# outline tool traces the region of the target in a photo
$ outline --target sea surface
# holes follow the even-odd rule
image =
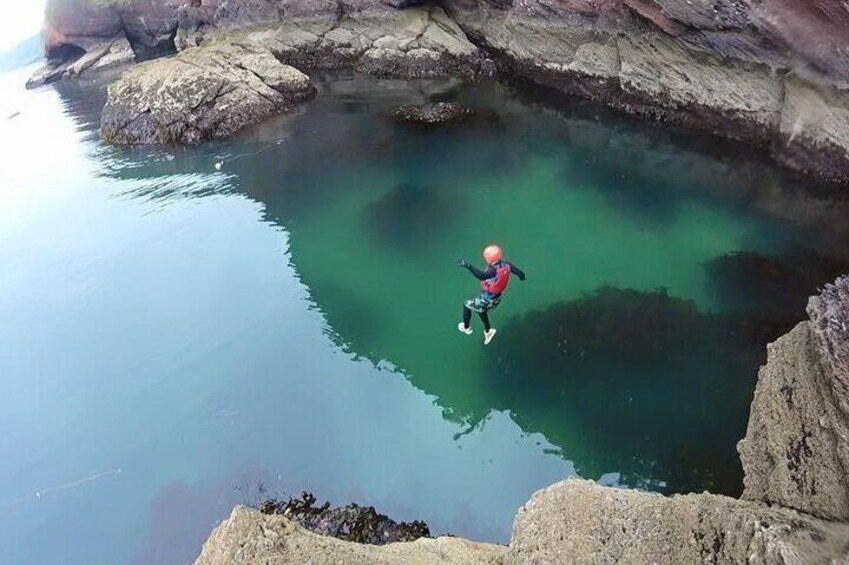
[[[424,519],[434,532],[507,543],[515,513],[534,491],[569,475],[664,493],[704,491],[739,495],[743,475],[734,445],[745,433],[749,405],[766,345],[803,318],[807,295],[848,268],[849,202],[834,191],[786,175],[751,148],[633,120],[582,103],[548,99],[547,93],[489,83],[467,87],[452,81],[405,82],[342,76],[315,76],[319,97],[290,114],[251,128],[230,141],[189,148],[116,148],[102,144],[96,134],[107,78],[24,91],[27,69],[0,75],[0,554],[3,563],[191,563],[214,525],[236,505],[310,492],[335,504],[366,503],[399,520]],[[527,272],[527,282],[514,281],[492,319],[499,335],[485,348],[478,319],[471,337],[457,332],[462,302],[476,294],[477,282],[456,263],[461,257],[480,264],[480,249],[490,241],[503,244],[507,258]],[[395,106],[427,100],[455,100],[475,108],[477,118],[463,126],[417,129],[390,119]]]

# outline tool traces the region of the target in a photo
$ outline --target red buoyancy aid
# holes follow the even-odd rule
[[[481,288],[483,291],[495,296],[502,294],[508,288],[511,272],[510,264],[502,262],[496,269],[496,273],[494,277],[483,281],[481,281]]]

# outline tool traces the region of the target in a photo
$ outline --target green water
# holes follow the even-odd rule
[[[451,92],[489,117],[465,128],[413,129],[388,124],[384,117],[402,95],[356,89],[310,108],[310,114],[343,110],[344,136],[327,146],[300,148],[297,159],[275,163],[276,180],[262,183],[262,195],[271,215],[290,229],[292,260],[318,308],[330,320],[333,338],[353,354],[397,367],[417,388],[434,395],[447,418],[475,427],[493,410],[508,410],[526,431],[542,432],[583,476],[596,478],[616,469],[623,484],[669,492],[712,490],[736,495],[741,489],[741,474],[734,445],[744,432],[755,377],[767,343],[802,317],[805,297],[846,265],[844,261],[811,250],[819,239],[829,240],[826,253],[836,253],[844,233],[824,235],[801,221],[758,212],[751,199],[766,186],[790,183],[756,159],[741,158],[734,146],[718,157],[667,130],[636,134],[634,124],[579,118],[524,101],[492,86]],[[502,306],[491,316],[500,333],[492,346],[484,347],[479,323],[472,338],[455,330],[463,300],[478,294],[477,282],[455,264],[461,256],[481,263],[479,250],[490,241],[504,245],[508,257],[528,273],[527,283],[514,282]],[[798,265],[773,280],[763,272],[813,253],[811,272]],[[309,139],[295,120],[290,143]],[[607,138],[603,148],[581,138],[599,132]],[[751,269],[739,253],[772,263]],[[782,198],[793,199],[791,188],[782,189]],[[626,155],[606,155],[621,148]]]
[[[698,491],[739,494],[743,477],[734,445],[744,433],[758,367],[765,359],[765,345],[803,319],[806,297],[847,267],[849,200],[835,193],[786,176],[751,149],[624,118],[586,105],[495,84],[465,86],[449,81],[413,82],[315,76],[320,92],[313,102],[224,142],[189,148],[119,148],[103,145],[96,134],[106,84],[63,81],[54,87],[24,92],[22,73],[0,76],[0,115],[21,114],[0,124],[6,162],[0,169],[0,429],[0,512],[16,518],[0,530],[3,563],[190,563],[214,524],[238,504],[310,490],[336,504],[368,503],[397,518],[426,520],[434,533],[505,542],[517,508],[536,490],[569,475],[668,493]],[[480,263],[481,248],[496,241],[529,278],[514,282],[491,320],[500,333],[485,347],[477,318],[472,337],[457,332],[463,302],[478,292],[478,282],[456,264],[459,257]],[[397,105],[427,100],[458,100],[477,110],[478,119],[460,127],[418,129],[396,124],[388,116]]]

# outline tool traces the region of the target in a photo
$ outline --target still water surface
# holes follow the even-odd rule
[[[0,552],[4,563],[184,563],[192,560],[212,527],[236,504],[311,490],[335,503],[369,503],[398,519],[425,519],[435,532],[506,542],[515,511],[533,491],[568,475],[665,492],[712,490],[737,495],[742,479],[734,444],[743,435],[758,365],[764,361],[764,345],[802,318],[806,296],[845,268],[847,202],[790,179],[740,147],[635,122],[579,105],[557,107],[504,87],[317,77],[321,95],[295,114],[270,121],[228,142],[187,149],[110,148],[96,138],[103,84],[68,84],[25,93],[20,72],[0,76],[0,317]],[[462,301],[473,294],[477,283],[455,265],[458,257],[474,259],[489,240],[502,242],[510,259],[528,272],[528,282],[516,282],[492,319],[501,332],[491,347],[455,331]],[[432,131],[399,126],[386,118],[393,106],[427,99],[466,101],[482,116],[471,126]]]

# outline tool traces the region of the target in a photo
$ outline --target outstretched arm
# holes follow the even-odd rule
[[[511,273],[517,276],[520,280],[525,281],[526,279],[526,274],[520,269],[511,263],[507,263],[510,265]]]
[[[465,260],[460,260],[459,263],[460,266],[466,268],[474,276],[479,280],[486,280],[494,275],[488,271],[492,270],[487,268],[487,271],[482,271],[467,261]]]

